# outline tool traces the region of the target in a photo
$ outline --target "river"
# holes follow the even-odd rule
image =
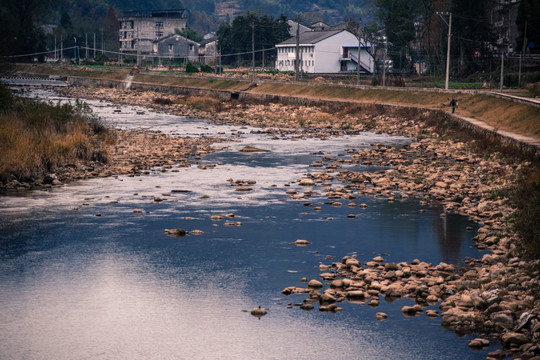
[[[311,137],[276,137],[248,127],[216,125],[201,119],[190,119],[128,106],[118,107],[104,102],[89,101],[95,112],[110,125],[126,129],[147,128],[178,136],[217,136],[227,138],[224,150],[203,156],[198,163],[210,165],[205,169],[194,166],[173,171],[152,170],[148,175],[133,177],[124,176],[84,180],[47,191],[34,191],[18,196],[0,196],[0,352],[2,359],[376,359],[483,359],[499,345],[473,352],[467,345],[474,335],[460,337],[440,326],[440,318],[430,319],[425,314],[407,318],[400,313],[401,306],[414,304],[412,300],[381,301],[378,307],[343,302],[339,313],[308,312],[287,304],[301,302],[306,296],[283,296],[280,291],[289,286],[305,286],[300,278],[318,279],[319,264],[330,264],[346,255],[356,255],[363,262],[379,255],[392,262],[419,260],[434,263],[462,264],[465,258],[483,256],[472,243],[476,225],[459,215],[440,216],[440,210],[420,205],[417,200],[388,200],[362,196],[353,202],[367,204],[368,208],[329,205],[322,185],[312,188],[316,193],[310,199],[293,200],[284,192],[288,189],[306,191],[295,182],[309,172],[321,170],[308,167],[324,155],[330,157],[346,156],[346,149],[366,147],[373,143],[405,145],[409,139],[368,133],[335,137],[324,141]],[[201,229],[202,234],[177,238],[166,236],[165,228]],[[237,192],[229,180],[255,180],[251,192]],[[268,309],[268,314],[259,319],[250,315],[249,310],[258,306]],[[266,152],[244,153],[237,151],[246,145],[270,150]],[[301,248],[290,244],[298,239],[308,239],[312,244]],[[386,312],[390,317],[383,321],[375,321],[375,312]],[[212,220],[211,215],[234,214],[219,221]],[[55,99],[54,93],[39,92],[39,96]],[[323,207],[321,211],[305,206],[307,202]]]

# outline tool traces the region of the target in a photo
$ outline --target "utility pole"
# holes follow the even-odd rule
[[[88,35],[89,34],[85,33],[85,48],[86,50],[85,55],[85,59],[87,60],[89,55],[88,42]]]
[[[527,21],[525,21],[525,25],[523,41],[522,50],[520,55],[519,64],[518,86],[520,89],[521,85],[521,77],[522,59],[523,55],[524,55],[526,43],[527,41],[526,37],[527,29]]]
[[[76,65],[77,63],[77,40],[75,36],[74,38],[74,59]]]
[[[139,28],[137,28],[137,62],[136,60],[137,66],[138,66],[142,65],[140,63],[140,41],[139,32]],[[186,45],[187,47],[187,44]],[[186,50],[187,52],[187,49]]]
[[[255,30],[255,24],[256,23],[252,22],[252,82],[255,82]]]
[[[101,53],[103,56],[104,52],[104,43],[103,28],[101,28]]]
[[[96,35],[94,31],[93,36],[93,41],[94,39],[93,43],[94,47],[93,45],[93,57],[95,60],[96,56]]]
[[[214,46],[214,60],[215,72],[216,76],[218,74],[218,70],[217,55],[217,49],[218,51],[217,45],[217,41],[216,39]]]
[[[357,61],[357,67],[356,71],[357,79],[357,85],[360,85],[360,59],[361,39],[361,34],[362,36],[361,27],[361,20],[359,20],[358,28],[357,33],[358,42]]]
[[[382,86],[385,87],[386,76],[386,64],[387,46],[387,39],[385,39],[384,42],[383,60],[383,71],[382,82]]]
[[[57,52],[56,35],[55,34],[54,41],[54,46],[55,52],[54,50],[55,62],[58,59]]]
[[[502,47],[501,50],[501,54],[500,52],[501,60],[501,65],[500,82],[500,91],[502,94],[503,90],[503,83],[504,77],[503,79],[504,69],[504,53]]]
[[[296,81],[299,81],[299,43],[300,39],[299,38],[300,34],[299,23],[297,23],[296,40],[296,48],[295,67]]]
[[[436,12],[441,18],[448,26],[448,30],[447,49],[446,70],[445,89],[446,90],[448,90],[449,79],[450,59],[451,36],[452,35],[451,31],[452,25],[452,13],[444,12],[445,13],[440,12]],[[442,15],[449,15],[449,21],[447,24],[446,21]]]

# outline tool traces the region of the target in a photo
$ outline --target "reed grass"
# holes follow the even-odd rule
[[[108,132],[99,119],[93,114],[88,106],[80,102],[73,104],[53,104],[31,99],[26,99],[13,96],[8,89],[0,86],[0,154],[0,181],[5,182],[10,180],[27,181],[35,180],[68,164],[78,165],[91,161],[97,161],[104,162],[108,160],[108,153],[107,148],[112,141]]]

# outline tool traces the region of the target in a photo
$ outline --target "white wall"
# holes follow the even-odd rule
[[[340,58],[342,57],[342,48],[344,45],[353,46],[359,42],[354,35],[345,31],[343,31],[331,37],[316,43],[312,46],[305,44],[300,44],[300,50],[301,70],[308,73],[339,73],[341,70]],[[295,71],[294,62],[296,58],[296,52],[295,45],[291,45],[284,46],[278,46],[278,51],[276,65],[276,69],[282,71]],[[373,60],[364,48],[360,50],[360,57],[362,62],[370,67],[372,73],[374,67]],[[350,62],[347,66],[347,71],[356,71],[356,63]],[[356,56],[357,49],[352,50]]]
[[[321,41],[316,44],[314,57],[315,63],[314,73],[340,73],[340,60],[342,53],[342,46],[345,45],[357,43],[358,41],[354,35],[346,31],[343,31],[331,37]]]

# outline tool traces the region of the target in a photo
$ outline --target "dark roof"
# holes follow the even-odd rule
[[[170,9],[168,10],[129,10],[122,13],[123,17],[130,17],[151,18],[186,18],[186,9]]]
[[[314,44],[326,39],[339,33],[345,30],[331,30],[327,31],[314,31],[304,32],[299,34],[299,44]],[[296,36],[293,37],[282,42],[276,45],[296,45]]]
[[[329,30],[347,30],[348,26],[348,23],[346,22],[345,22],[329,27]]]
[[[157,39],[153,40],[154,43],[157,43],[165,41],[175,37],[178,37],[190,44],[192,44],[200,46],[200,44],[181,35],[177,34],[171,34],[164,37]],[[178,40],[180,40],[179,38]]]
[[[219,39],[218,36],[213,36],[213,37],[206,39],[204,39],[198,43],[202,46],[206,46],[205,45],[213,42],[218,40]]]

